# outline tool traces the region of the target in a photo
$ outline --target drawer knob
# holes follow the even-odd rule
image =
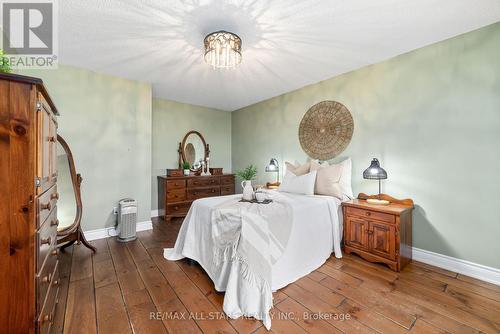
[[[52,226],[58,226],[59,225],[59,221],[57,218],[56,220],[52,220],[50,224]]]
[[[52,257],[53,256],[55,256],[59,255],[60,250],[59,249],[59,248],[56,249],[51,252]]]
[[[47,237],[49,238],[41,239],[41,243],[42,245],[47,244],[51,244],[51,237]]]
[[[216,190],[214,189],[213,188],[211,192],[214,193],[215,193]]]
[[[54,136],[49,136],[48,139],[49,142],[56,142],[56,137]]]
[[[53,314],[52,312],[48,314],[43,317],[42,321],[43,323],[48,322],[52,322],[53,320]]]
[[[51,279],[52,279],[52,275],[49,273],[48,275],[42,278],[42,282],[45,283],[50,283]]]
[[[365,212],[366,216],[371,216],[371,212],[367,211]]]
[[[59,193],[55,192],[57,193],[53,193],[51,196],[51,200],[54,199],[58,200],[59,198]]]
[[[50,212],[51,208],[51,203],[49,202],[45,204],[41,204],[41,210],[49,210]]]
[[[179,210],[179,208],[180,207],[176,206],[175,205],[174,210]]]
[[[53,283],[54,286],[58,286],[60,282],[59,280],[55,280]]]

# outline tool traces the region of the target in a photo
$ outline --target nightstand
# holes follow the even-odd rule
[[[385,199],[391,202],[389,205],[377,205],[367,203],[366,199],[371,198],[378,198],[378,195],[374,196],[370,196],[360,193],[356,199],[342,203],[344,224],[344,250],[347,254],[355,253],[367,261],[373,262],[386,263],[393,271],[399,271],[412,260],[412,219],[413,203],[412,199],[398,200],[382,193],[380,199]]]

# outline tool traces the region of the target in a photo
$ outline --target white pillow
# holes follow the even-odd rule
[[[286,167],[286,171],[290,171],[295,175],[301,176],[299,175],[304,175],[310,172],[310,162],[306,162],[305,164],[301,165],[297,163],[294,165],[288,162],[285,162]]]
[[[278,190],[282,192],[294,193],[298,194],[313,195],[314,191],[317,171],[313,171],[304,175],[298,176],[289,171],[287,171]]]
[[[315,188],[315,194],[322,195],[337,197],[342,201],[343,195],[342,189],[339,182],[342,175],[342,165],[321,165],[314,162],[311,165],[311,171],[317,170],[317,174]]]
[[[355,197],[354,196],[351,183],[352,171],[352,162],[351,158],[347,158],[347,159],[337,164],[331,164],[331,166],[341,166],[342,168],[342,174],[339,181],[340,186],[342,190],[342,193],[351,199]],[[328,166],[328,162],[324,162],[319,166]],[[318,165],[317,161],[312,163],[314,163]]]

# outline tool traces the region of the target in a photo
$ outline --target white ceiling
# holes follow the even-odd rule
[[[500,21],[500,1],[496,0],[245,0],[224,1],[209,0],[65,0],[60,2],[60,62],[131,79],[150,82],[156,97],[226,110],[234,110],[343,73]],[[243,62],[235,70],[214,70],[203,61],[203,37],[215,30],[227,30],[238,34],[242,39]]]

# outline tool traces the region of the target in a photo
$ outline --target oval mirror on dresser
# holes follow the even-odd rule
[[[206,161],[208,157],[209,153],[209,147],[201,133],[193,130],[188,132],[184,137],[181,144],[179,149],[180,157],[180,164],[185,162],[189,163],[193,172],[196,172],[200,170],[202,162]]]

